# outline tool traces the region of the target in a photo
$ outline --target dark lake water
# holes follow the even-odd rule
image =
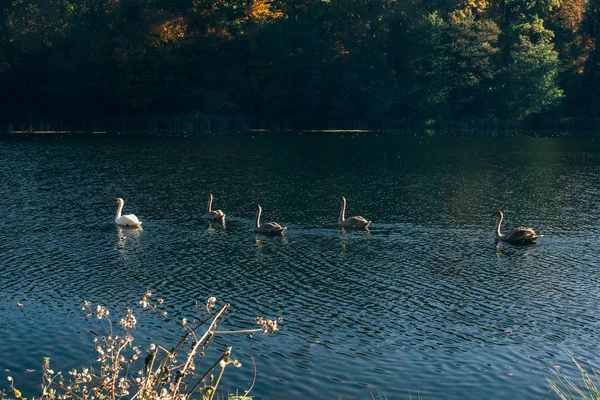
[[[164,299],[173,318],[193,317],[195,304],[213,295],[233,305],[228,328],[253,328],[255,316],[283,317],[286,325],[275,336],[230,336],[218,338],[217,349],[230,344],[244,367],[226,370],[222,387],[242,392],[252,384],[255,360],[258,377],[252,394],[260,399],[369,399],[380,394],[390,399],[488,399],[544,399],[556,364],[571,372],[568,352],[586,365],[599,365],[600,316],[600,144],[592,140],[520,138],[416,138],[340,134],[327,136],[168,138],[142,137],[111,137],[40,139],[8,137],[0,140],[0,336],[0,389],[9,387],[5,377],[11,374],[23,389],[31,388],[38,379],[43,356],[50,356],[55,370],[65,370],[94,361],[91,330],[103,329],[79,310],[84,299],[106,304],[116,318],[148,288]],[[495,245],[493,212],[499,208],[505,212],[505,229],[525,224],[545,236],[534,246]],[[135,344],[173,342],[181,332],[173,322],[141,315]],[[336,228],[340,193],[348,199],[347,215],[361,215],[373,221],[370,232],[343,232]],[[264,220],[274,220],[288,227],[284,237],[258,237],[251,231],[256,203],[262,203]],[[120,232],[113,223],[116,196],[126,199],[124,213],[134,213],[144,222],[142,232]],[[228,214],[224,230],[203,220],[208,191],[215,195],[214,206]]]

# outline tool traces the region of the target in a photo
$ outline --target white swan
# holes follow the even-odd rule
[[[342,195],[340,199],[341,203],[341,207],[340,214],[338,220],[338,225],[341,227],[346,228],[367,229],[371,222],[367,220],[361,216],[356,216],[350,217],[346,219],[345,217],[346,199]]]
[[[282,226],[275,222],[269,222],[262,225],[260,223],[260,218],[262,210],[260,204],[257,204],[257,212],[255,221],[254,232],[258,233],[267,234],[282,234],[287,228]]]
[[[117,198],[118,207],[115,218],[115,222],[117,225],[129,227],[141,227],[142,223],[134,214],[121,215],[122,209],[124,205],[124,200],[121,198]]]
[[[207,210],[205,217],[209,220],[215,220],[224,222],[225,216],[225,214],[220,210],[212,210],[213,195],[210,192],[209,194]]]
[[[500,211],[498,211],[494,214],[497,218],[495,233],[496,240],[517,244],[534,243],[538,239],[544,235],[537,235],[533,229],[524,227],[519,227],[515,229],[509,233],[505,234],[501,234],[500,229],[501,224],[503,219],[503,213]]]

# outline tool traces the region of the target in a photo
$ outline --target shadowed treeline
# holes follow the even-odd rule
[[[412,0],[404,1],[382,0],[241,0],[9,0],[0,4],[0,119],[11,126],[39,124],[40,119],[53,126],[69,125],[70,129],[93,129],[94,119],[104,129],[117,130],[131,119],[155,117],[154,129],[181,129],[181,124],[215,128],[215,123],[238,128],[396,128],[415,124],[435,127],[503,124],[489,121],[516,121],[545,128],[568,127],[574,129],[596,127],[600,116],[600,0]]]

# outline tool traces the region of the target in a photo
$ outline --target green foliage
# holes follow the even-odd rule
[[[423,20],[417,40],[419,49],[426,48],[429,52],[418,52],[413,62],[416,81],[412,95],[420,101],[419,107],[423,119],[437,118],[459,119],[469,115],[488,115],[494,113],[489,107],[491,94],[490,87],[496,74],[495,56],[498,52],[497,46],[499,30],[496,24],[486,19],[478,19],[471,15],[454,12],[444,19],[437,13],[431,14]]]
[[[452,59],[449,73],[453,81],[450,93],[451,106],[455,116],[459,117],[468,114],[479,116],[489,116],[494,114],[490,107],[491,102],[490,97],[494,94],[489,90],[498,71],[494,61],[499,50],[497,46],[500,32],[496,24],[491,21],[483,19],[475,19],[474,15],[462,18],[454,16],[450,21],[448,34],[452,43],[449,49]]]
[[[559,61],[558,54],[549,41],[540,41],[536,44],[532,43],[526,36],[520,36],[520,40],[511,53],[512,63],[503,72],[501,81],[503,86],[498,89],[499,94],[505,108],[505,116],[514,119],[522,119],[532,114],[536,114],[549,109],[558,104],[563,95],[563,91],[558,86]]]
[[[580,374],[580,380],[577,381],[565,374],[560,367],[556,367],[556,370],[554,371],[556,380],[547,379],[552,391],[553,391],[563,400],[575,400],[579,399],[586,400],[596,400],[600,398],[600,379],[594,369],[590,373],[584,369],[571,355],[571,359]]]
[[[4,95],[0,100],[0,119],[28,118],[31,113],[58,113],[67,117],[101,115],[148,115],[196,112],[218,116],[237,116],[278,121],[297,126],[322,126],[329,122],[354,121],[375,127],[397,120],[460,120],[466,118],[527,118],[553,110],[565,99],[564,116],[600,116],[598,71],[600,67],[600,4],[597,0],[455,1],[327,0],[253,0],[245,1],[155,0],[146,2],[106,0],[12,0],[0,3],[0,80]]]

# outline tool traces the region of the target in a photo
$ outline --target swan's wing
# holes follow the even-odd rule
[[[349,222],[354,223],[363,224],[370,223],[370,221],[366,220],[364,217],[360,216],[354,216],[346,219],[346,221],[351,221]]]
[[[136,223],[140,223],[140,222],[136,215],[132,214],[130,214],[122,216],[132,222]]]
[[[120,225],[127,225],[138,226],[142,224],[142,222],[133,214],[129,214],[127,215],[123,215],[119,218],[115,220],[116,223]]]
[[[506,235],[505,236],[505,240],[510,241],[517,242],[521,241],[522,242],[532,242],[537,240],[541,236],[536,234],[534,230],[530,228],[522,227],[518,227],[513,231]]]
[[[206,214],[206,217],[210,219],[221,219],[225,217],[225,214],[220,210],[213,210]]]
[[[355,228],[367,228],[370,224],[371,222],[360,216],[353,216],[355,217],[350,217],[343,221],[341,224],[342,227]]]
[[[264,229],[279,230],[283,230],[287,228],[283,227],[277,223],[275,222],[269,222],[262,225],[260,226],[266,228]]]

